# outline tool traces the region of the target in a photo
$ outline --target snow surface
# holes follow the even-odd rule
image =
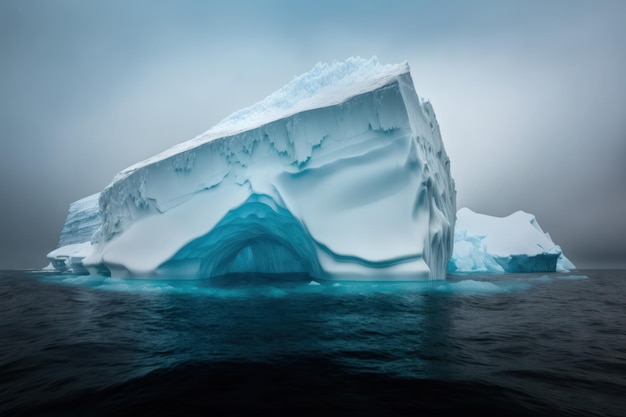
[[[457,214],[454,238],[454,250],[448,266],[448,273],[513,272],[542,272],[563,271],[575,269],[574,265],[564,256],[560,247],[553,242],[549,234],[543,232],[534,215],[522,211],[518,211],[506,217],[495,217],[476,213],[467,208],[461,208]]]
[[[308,72],[296,77],[292,81],[258,103],[235,112],[204,133],[190,140],[174,146],[167,150],[121,171],[115,178],[115,182],[148,165],[153,164],[211,141],[235,135],[258,127],[308,110],[338,105],[355,96],[373,91],[393,81],[397,77],[410,71],[408,63],[389,65],[381,65],[375,56],[367,60],[357,57],[351,57],[344,62],[318,63]]]
[[[319,64],[262,101],[228,117],[207,132],[120,172],[99,196],[100,228],[93,236],[82,264],[92,272],[109,271],[113,277],[211,277],[244,272],[279,273],[305,273],[315,279],[400,280],[443,279],[452,248],[455,213],[455,189],[432,105],[417,98],[407,64],[382,65],[375,59],[351,58],[344,62]],[[73,210],[86,220],[94,218],[84,210]],[[57,257],[66,256],[72,250],[60,248]]]

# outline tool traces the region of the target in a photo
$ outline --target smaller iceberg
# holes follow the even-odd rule
[[[508,216],[500,218],[476,213],[465,207],[458,211],[455,228],[453,253],[447,268],[447,273],[474,273],[493,272],[497,273],[508,272],[512,273],[523,272],[546,272],[565,271],[576,268],[564,255],[560,247],[553,242],[549,234],[544,232],[539,225],[534,215],[522,211],[518,211]]]

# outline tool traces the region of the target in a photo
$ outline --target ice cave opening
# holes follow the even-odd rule
[[[188,265],[195,265],[196,276],[200,278],[212,278],[235,274],[255,273],[260,274],[306,274],[312,277],[321,277],[322,271],[317,256],[314,241],[305,226],[287,209],[267,195],[253,194],[243,204],[228,212],[210,232],[192,241],[179,250],[162,268],[169,271],[186,270]]]

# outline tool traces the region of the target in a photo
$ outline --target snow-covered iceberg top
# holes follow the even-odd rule
[[[277,120],[282,119],[307,110],[332,106],[342,103],[350,98],[376,89],[389,83],[400,74],[408,74],[410,70],[408,63],[382,65],[376,56],[367,60],[359,57],[352,57],[344,61],[336,61],[330,64],[318,62],[311,70],[296,77],[290,82],[261,101],[251,106],[239,110],[230,115],[202,134],[188,141],[176,145],[156,155],[123,170],[115,177],[114,181],[120,180],[141,167],[152,164],[210,141],[250,130]]]
[[[447,157],[432,106],[416,95],[407,64],[383,65],[374,59],[352,58],[340,63],[320,64],[259,103],[233,114],[205,133],[122,171],[99,195],[100,227],[92,239],[92,251],[81,263],[92,271],[127,277],[212,277],[237,273],[304,273],[316,279],[405,280],[443,279],[452,248],[456,194]]]
[[[518,211],[506,217],[495,217],[477,213],[465,207],[458,211],[455,229],[453,254],[448,266],[448,273],[463,272],[542,272],[561,271],[575,269],[574,265],[564,256],[560,247],[553,242],[549,234],[544,232],[539,225],[534,215],[522,211]]]

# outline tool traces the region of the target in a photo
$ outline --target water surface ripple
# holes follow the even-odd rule
[[[486,415],[621,416],[626,405],[626,271],[580,271],[570,274],[477,275],[449,277],[448,282],[398,283],[311,283],[301,277],[288,280],[247,277],[217,282],[162,280],[125,281],[102,277],[63,276],[23,271],[0,271],[0,415],[127,415],[150,412],[154,415],[218,413],[237,414],[344,415],[357,412],[362,415],[442,415],[454,412],[474,412]]]

